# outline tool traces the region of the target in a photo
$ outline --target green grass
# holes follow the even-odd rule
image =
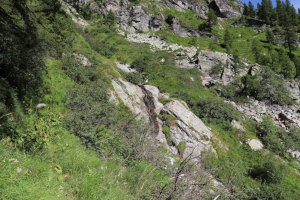
[[[102,38],[112,44],[117,48],[116,56],[112,56],[111,59],[121,61],[129,64],[136,60],[146,56],[148,60],[143,73],[149,80],[149,84],[157,86],[161,92],[167,92],[171,94],[171,97],[176,97],[185,100],[190,105],[195,104],[203,99],[210,98],[220,98],[211,91],[203,87],[201,83],[201,74],[199,70],[195,69],[190,70],[186,69],[180,69],[174,65],[174,55],[163,51],[158,51],[154,53],[150,51],[148,45],[132,43],[122,40],[121,36],[111,35],[110,36],[103,34]],[[225,182],[229,176],[234,164],[239,163],[236,169],[236,173],[239,179],[236,183],[236,187],[240,187],[253,188],[258,191],[261,186],[260,181],[253,179],[247,175],[251,167],[255,166],[259,163],[263,163],[276,157],[273,153],[269,153],[269,157],[264,155],[264,151],[256,152],[252,151],[247,144],[240,145],[240,140],[244,141],[248,138],[252,138],[256,136],[255,122],[250,120],[245,122],[245,126],[248,132],[240,134],[236,129],[228,131],[222,129],[219,125],[211,123],[207,124],[213,131],[218,138],[229,148],[228,152],[225,151],[216,144],[214,144],[216,149],[218,149],[218,159],[209,161],[209,158],[207,161],[211,167],[219,166],[221,168],[214,174]],[[294,184],[299,182],[299,177],[295,173],[293,167],[289,167],[288,164],[282,163],[287,167],[288,171],[280,186],[285,190],[288,197],[292,199],[299,194],[297,191],[299,187]],[[256,34],[248,30],[241,29],[236,31],[232,30],[233,37],[236,38],[235,44],[240,44],[240,52],[246,54],[249,48],[249,39]],[[258,38],[265,41],[264,34],[258,34]],[[160,63],[161,58],[165,58],[165,63]],[[239,33],[242,33],[242,37],[238,38]],[[189,81],[192,76],[195,81]]]
[[[84,146],[79,138],[72,134],[65,128],[63,119],[69,111],[65,106],[65,93],[76,84],[62,71],[62,63],[60,60],[48,59],[47,63],[48,75],[45,77],[47,89],[46,93],[41,99],[48,106],[40,111],[31,111],[23,117],[29,122],[28,127],[34,126],[38,130],[37,134],[48,139],[41,149],[34,149],[30,154],[15,148],[14,143],[10,142],[9,138],[4,138],[0,143],[0,199],[79,199],[141,199],[142,196],[150,198],[152,189],[157,186],[168,180],[164,172],[145,161],[141,160],[129,166],[122,165],[126,162],[119,158],[115,161],[112,159],[106,160],[101,157],[99,153]],[[49,119],[52,123],[46,123],[44,128],[39,119]]]
[[[7,149],[7,146],[2,143],[0,144],[1,162],[0,168],[1,170],[0,174],[1,180],[0,186],[1,190],[0,195],[0,199],[92,199],[135,199],[129,194],[129,190],[122,179],[124,175],[125,169],[115,162],[105,162],[100,159],[97,153],[86,149],[81,144],[78,138],[65,132],[59,135],[55,143],[50,144],[46,150],[32,155],[25,154],[20,151]]]
[[[105,161],[99,157],[99,154],[94,151],[85,148],[77,137],[69,133],[61,124],[59,128],[55,126],[50,126],[47,130],[46,136],[50,137],[46,147],[42,150],[28,154],[13,148],[12,144],[5,140],[1,141],[0,146],[0,199],[100,199],[136,199],[130,194],[125,178],[126,169],[119,163],[112,161]],[[47,105],[45,109],[39,112],[39,117],[42,118],[51,112],[61,115],[68,110],[64,106],[64,95],[68,87],[72,87],[73,83],[64,73],[60,68],[60,61],[54,60],[48,60],[48,77],[47,84],[49,88],[49,93],[42,98]],[[34,119],[31,115],[37,115],[34,113],[27,117],[34,123]]]

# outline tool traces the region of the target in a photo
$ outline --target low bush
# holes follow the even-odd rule
[[[227,103],[220,99],[214,98],[207,98],[202,100],[197,103],[195,108],[194,109],[196,114],[201,118],[217,124],[221,125],[221,127],[227,130],[231,130],[231,121],[233,120],[237,120],[237,121],[241,119],[241,115],[231,104]]]
[[[296,150],[300,150],[299,145],[299,135],[300,129],[296,127],[292,126],[289,132],[287,132],[283,129],[275,125],[270,117],[265,117],[262,123],[258,126],[257,131],[258,129],[257,135],[263,142],[266,147],[276,153],[283,156],[286,155],[286,151],[289,149]]]
[[[289,98],[289,92],[286,88],[284,84],[282,79],[277,77],[277,76],[270,68],[266,67],[261,67],[261,71],[258,72],[254,75],[250,75],[248,74],[239,79],[236,80],[224,90],[222,94],[227,98],[235,100],[243,99],[241,97],[245,98],[248,96],[253,97],[258,100],[267,100],[273,103],[282,104],[290,104],[294,102]]]
[[[279,164],[275,161],[266,161],[266,162],[261,165],[263,166],[255,166],[254,168],[250,170],[249,174],[252,178],[260,180],[262,183],[271,184],[275,184],[280,183],[283,179],[285,171],[284,168],[285,168],[283,165]]]

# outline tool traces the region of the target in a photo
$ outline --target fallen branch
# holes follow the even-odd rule
[[[0,116],[0,120],[1,119],[10,115],[14,114],[16,112],[12,112],[7,114],[6,114],[2,116]]]

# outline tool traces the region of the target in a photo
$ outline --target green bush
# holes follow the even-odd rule
[[[178,145],[177,148],[180,155],[183,155],[184,151],[186,147],[186,142],[181,141]]]
[[[250,176],[255,179],[259,179],[262,183],[271,184],[277,184],[281,182],[282,181],[285,174],[285,170],[283,165],[279,164],[275,161],[270,160],[272,161],[267,161],[260,166],[255,166],[249,173]]]
[[[142,74],[137,72],[131,72],[133,73],[128,73],[124,75],[126,80],[129,82],[134,83],[132,84],[138,85],[142,84],[144,82],[144,78]]]
[[[172,145],[171,138],[171,134],[170,129],[167,125],[163,125],[163,132],[165,135],[167,141],[169,145]]]
[[[270,117],[266,117],[262,120],[264,121],[258,126],[258,130],[257,135],[262,141],[266,147],[267,148],[278,154],[283,155],[284,155],[285,147],[282,140],[286,135],[286,132],[281,128],[275,125]]]
[[[260,72],[256,72],[253,76],[248,74],[239,79],[236,80],[223,91],[222,95],[227,98],[235,100],[240,99],[244,97],[250,96],[255,98],[258,100],[267,100],[273,103],[282,104],[290,104],[294,102],[289,98],[289,92],[286,88],[284,84],[282,79],[278,78],[276,74],[268,67],[262,67]]]
[[[201,118],[208,120],[209,122],[213,122],[220,125],[224,128],[228,130],[232,129],[231,128],[231,121],[233,120],[237,120],[237,121],[241,119],[241,115],[231,104],[227,103],[220,99],[214,98],[208,98],[202,100],[196,104],[196,111],[195,113]]]

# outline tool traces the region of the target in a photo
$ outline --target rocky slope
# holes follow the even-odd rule
[[[102,3],[92,0],[81,0],[79,1],[63,0],[72,5],[79,12],[84,12],[87,10],[93,13],[107,15],[109,11],[112,11],[116,16],[118,20],[118,26],[124,30],[133,33],[136,31],[140,31],[144,32],[161,30],[165,27],[171,25],[166,23],[167,16],[163,15],[163,11],[169,9],[173,9],[181,12],[185,12],[185,10],[190,10],[198,14],[200,18],[206,19],[209,8],[211,8],[215,10],[219,17],[228,18],[240,17],[243,12],[243,4],[239,2],[235,2],[232,4],[230,0],[223,1],[217,0],[202,1],[190,0],[161,0],[153,2],[143,2],[139,5],[136,5],[127,0],[117,0],[105,1]],[[175,33],[182,37],[197,36],[203,36],[203,34],[197,30],[189,28],[183,27],[175,16],[172,20],[171,28]],[[150,12],[152,10],[156,10],[158,14]]]
[[[184,159],[192,155],[194,163],[200,164],[201,157],[201,153],[208,150],[215,152],[212,143],[213,140],[218,141],[211,131],[195,114],[191,112],[186,103],[180,100],[173,99],[169,99],[169,95],[160,93],[157,87],[149,85],[137,86],[121,79],[111,80],[115,91],[115,94],[124,104],[130,108],[132,112],[138,115],[140,119],[143,119],[145,123],[150,123],[156,128],[156,134],[154,137],[157,141],[159,145],[163,145],[169,149],[174,155],[181,155]],[[160,99],[164,99],[168,101],[164,106],[160,101]],[[219,141],[220,146],[226,150],[227,147]]]
[[[243,64],[247,67],[235,74],[233,68],[234,63],[232,55],[224,53],[208,51],[197,51],[197,48],[193,47],[184,47],[177,44],[171,44],[167,43],[158,37],[140,33],[127,34],[127,39],[132,42],[143,43],[149,44],[154,51],[158,49],[161,50],[166,50],[172,52],[176,51],[177,61],[177,66],[181,68],[197,68],[201,70],[202,74],[202,85],[209,87],[214,85],[217,83],[221,84],[225,86],[230,84],[236,77],[244,75],[253,71],[257,70],[261,67],[257,64],[253,65],[246,63]],[[233,102],[231,102],[238,110],[256,121],[261,121],[262,117],[267,114],[271,116],[275,123],[282,127],[286,127],[290,123],[294,124],[300,128],[300,116],[299,112],[300,109],[298,105],[288,106],[274,105],[266,102],[252,101],[248,104],[238,105]],[[298,103],[300,100],[300,81],[296,79],[293,81],[285,81],[286,87],[290,92],[290,97]],[[224,65],[224,69],[218,73],[212,73],[213,67],[220,64]],[[281,119],[283,115],[287,117],[287,120]]]

